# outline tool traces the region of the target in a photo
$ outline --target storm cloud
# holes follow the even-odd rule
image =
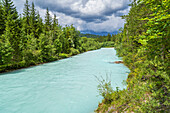
[[[81,19],[87,22],[97,22],[97,23],[101,22],[106,21],[110,18],[107,17],[113,15],[117,16],[118,12],[124,10],[128,8],[128,0],[47,0],[36,0],[35,3],[41,8],[45,9],[48,7],[50,11],[62,13],[69,16]]]
[[[43,17],[44,16],[45,10],[48,8],[50,12],[50,14],[56,14],[59,19],[59,21],[62,25],[67,24],[74,24],[74,25],[77,29],[81,31],[90,30],[96,32],[112,32],[117,30],[121,27],[123,27],[124,21],[125,20],[122,20],[120,16],[127,14],[129,12],[129,8],[128,3],[129,5],[129,0],[31,0],[28,2],[34,2],[36,6],[36,8],[40,13]],[[16,3],[18,9],[21,11],[21,7],[18,5],[21,5],[21,1],[24,5],[25,1],[26,0],[14,0],[14,3]]]

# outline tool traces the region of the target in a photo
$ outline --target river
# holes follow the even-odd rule
[[[107,75],[111,76],[110,79],[114,88],[117,86],[121,88],[127,88],[122,83],[122,81],[127,79],[127,76],[129,72],[128,68],[122,64],[118,64],[110,63],[121,59],[116,56],[116,51],[112,48],[100,48],[102,49],[87,52],[68,58],[61,60],[32,67],[18,70],[7,73],[0,74],[0,113],[92,113],[97,107],[99,102],[101,102],[102,98],[99,94],[97,89],[98,83],[95,77],[96,76],[105,78]]]

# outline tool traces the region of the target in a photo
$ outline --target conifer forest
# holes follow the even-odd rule
[[[120,17],[125,20],[124,27],[119,29],[117,34],[100,35],[88,34],[82,34],[80,30],[79,32],[74,25],[67,25],[63,26],[60,24],[56,14],[51,15],[47,6],[46,11],[43,18],[36,8],[34,2],[31,3],[27,0],[25,2],[23,12],[20,14],[18,13],[15,5],[12,0],[0,0],[0,72],[3,73],[19,69],[59,60],[83,53],[88,51],[111,47],[115,49],[117,56],[121,57],[123,64],[129,68],[130,72],[124,83],[127,87],[124,89],[120,89],[117,85],[116,90],[112,87],[111,82],[103,79],[96,89],[98,88],[99,93],[103,98],[94,112],[101,113],[170,113],[170,0],[131,0],[129,13]]]

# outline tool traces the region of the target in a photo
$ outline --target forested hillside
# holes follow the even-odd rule
[[[63,27],[59,25],[58,20],[55,15],[50,15],[48,8],[47,8],[44,22],[39,13],[35,8],[34,3],[30,4],[27,0],[24,6],[23,13],[19,15],[14,4],[11,0],[3,0],[0,3],[0,72],[8,71],[9,70],[16,69],[45,62],[53,61],[58,59],[67,57],[83,52],[100,48],[101,44],[94,39],[84,38],[79,37],[80,33],[81,32],[77,31],[73,25]]]
[[[116,112],[127,112],[150,113],[160,113],[158,112],[168,113],[170,110],[170,66],[169,68],[170,60],[169,62],[170,54],[170,16],[169,12],[170,6],[170,0],[134,0],[131,4],[131,8],[129,13],[122,18],[126,20],[124,27],[121,31],[116,37],[115,46],[119,56],[123,57],[124,64],[128,66],[131,71],[126,82],[127,84],[127,88],[123,90],[119,90],[117,87],[117,91],[112,91],[110,84],[106,82],[104,85],[99,87],[99,88],[104,99],[100,104],[96,112],[104,113],[105,112],[109,113]]]
[[[94,38],[99,38],[100,36],[100,35],[88,34],[82,34],[81,32],[80,37],[81,37]]]

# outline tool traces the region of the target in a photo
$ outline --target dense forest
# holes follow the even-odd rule
[[[91,38],[91,37],[95,38],[99,38],[100,36],[101,35],[89,34],[82,34],[81,32],[80,37],[84,37]]]
[[[91,34],[83,35],[72,25],[61,26],[58,21],[57,15],[51,15],[47,7],[44,21],[36,9],[34,3],[31,4],[26,0],[22,14],[18,14],[15,6],[12,0],[0,0],[0,72],[4,72],[29,66],[69,57],[86,51],[98,49],[102,47],[115,47],[118,56],[122,57],[124,64],[131,70],[126,81],[127,88],[122,90],[117,87],[115,92],[113,89],[110,81],[102,80],[99,86],[99,92],[104,98],[101,103],[100,103],[96,112],[102,113],[107,112],[139,112],[143,113],[150,112],[150,113],[157,112],[170,112],[170,69],[169,65],[170,51],[170,16],[169,12],[170,6],[170,0],[134,0],[130,3],[131,8],[128,14],[121,17],[126,21],[123,28],[121,28],[118,34],[114,35],[108,34],[107,36],[89,35]]]
[[[64,58],[84,52],[89,50],[93,50],[98,49],[104,46],[113,46],[113,42],[109,42],[103,43],[99,37],[100,42],[94,38],[81,37],[79,31],[77,31],[73,25],[63,27],[59,24],[58,20],[55,15],[50,15],[48,8],[47,8],[45,16],[45,20],[43,20],[39,13],[35,8],[34,3],[30,4],[27,0],[24,5],[23,13],[19,15],[14,4],[12,0],[2,0],[0,3],[0,72],[16,69],[45,62],[53,61],[59,59]],[[111,41],[111,37],[108,38]]]
[[[156,113],[160,112],[167,113],[170,111],[170,69],[169,65],[170,51],[170,16],[169,12],[170,6],[170,0],[132,0],[134,1],[130,4],[131,8],[129,14],[121,17],[126,20],[124,28],[120,29],[120,33],[116,37],[115,43],[115,47],[119,56],[123,57],[124,64],[129,67],[131,71],[128,76],[126,83],[127,85],[127,89],[119,90],[113,91],[111,87],[110,81],[104,81],[103,85],[99,85],[99,89],[100,93],[104,98],[102,102],[96,111],[101,113],[105,112],[109,113],[116,112],[128,112],[151,113]]]

